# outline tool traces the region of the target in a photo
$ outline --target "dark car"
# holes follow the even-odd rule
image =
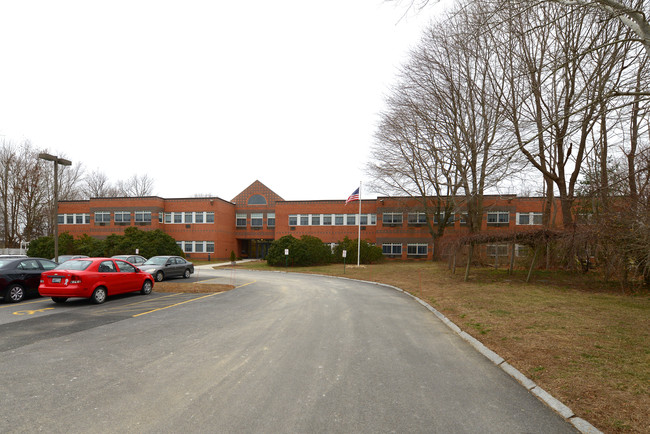
[[[155,280],[159,282],[167,278],[176,277],[180,277],[189,278],[194,271],[194,265],[190,262],[179,256],[154,256],[138,267],[142,270],[154,276]]]
[[[102,304],[108,296],[137,291],[144,295],[151,294],[154,282],[151,275],[141,271],[133,265],[125,261],[109,258],[83,258],[70,260],[58,265],[55,269],[45,272],[41,275],[40,284],[38,290],[41,295],[51,297],[55,303],[64,303],[68,298],[75,297],[89,298],[94,304]]]
[[[139,267],[139,266],[147,261],[147,259],[142,256],[138,255],[115,255],[111,257],[115,259],[120,259],[131,263]]]
[[[29,296],[39,296],[38,289],[42,272],[54,269],[57,265],[55,262],[41,258],[0,258],[0,294],[3,298],[5,302],[19,302]]]

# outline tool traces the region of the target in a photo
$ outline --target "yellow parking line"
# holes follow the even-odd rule
[[[7,304],[0,306],[0,309],[5,308],[15,308],[23,305],[32,304],[38,303],[43,301],[45,299],[40,299],[38,300],[37,300],[29,302],[22,302],[18,304],[10,303],[12,304]]]
[[[195,298],[167,306],[160,308],[154,309],[150,311],[140,313],[132,316],[137,317],[151,313],[174,307],[187,303],[206,298],[214,296],[223,293],[220,292],[211,294]],[[256,282],[257,281],[253,281],[236,287],[234,289],[240,288]]]

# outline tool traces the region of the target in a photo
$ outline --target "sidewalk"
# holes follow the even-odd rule
[[[232,263],[230,261],[222,262],[216,263],[206,264],[198,266],[195,266],[195,269],[213,269],[214,267],[227,266],[231,265],[231,264]],[[241,263],[257,261],[259,259],[244,259],[242,260],[236,261],[235,264],[241,264]]]

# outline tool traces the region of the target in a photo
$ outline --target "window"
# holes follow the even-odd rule
[[[193,242],[191,241],[185,241],[184,244],[184,251],[187,252],[193,252]]]
[[[180,223],[182,223],[182,220],[183,214],[178,212],[174,212],[176,213],[172,213],[173,217],[173,222],[177,224]]]
[[[256,194],[249,198],[247,204],[250,205],[266,205],[266,200],[262,195]]]
[[[388,225],[393,224],[402,224],[403,220],[403,216],[402,213],[383,213],[382,220],[383,223]]]
[[[320,215],[318,214],[311,216],[311,224],[314,225],[320,225]]]
[[[251,216],[251,227],[262,227],[263,225],[263,213],[252,213]]]
[[[110,212],[95,212],[95,223],[109,223],[110,221]]]
[[[301,226],[305,226],[309,225],[309,216],[307,215],[301,215],[300,218],[300,224]]]
[[[298,216],[296,215],[289,215],[289,226],[297,226],[298,222]]]
[[[58,215],[57,216],[57,223],[60,224],[65,224],[65,216],[64,214],[60,214]]]
[[[408,213],[408,224],[425,224],[427,220],[426,217],[426,213],[422,212],[416,212],[412,213]]]
[[[368,215],[362,214],[360,217],[360,225],[367,225],[368,223]]]
[[[75,217],[75,223],[78,224],[83,224],[84,222],[84,214],[76,214]]]
[[[164,213],[159,211],[158,216],[159,223],[163,223],[164,221]]]
[[[335,215],[335,225],[343,225],[344,221],[344,215],[340,214],[336,214],[338,215]]]
[[[165,213],[165,223],[171,223],[172,221],[172,213]]]
[[[102,262],[101,262],[98,268],[98,272],[115,272],[116,270],[113,261],[104,261]]]
[[[438,213],[434,214],[434,224],[439,224],[440,221],[444,222],[446,218],[446,213],[443,211],[441,211],[438,219]],[[446,223],[447,224],[453,224],[454,220],[454,216],[452,213]]]
[[[207,212],[206,215],[206,223],[214,223],[214,212]]]
[[[133,214],[135,214],[135,222],[145,222],[150,223],[151,221],[151,212],[149,211],[137,211]]]
[[[189,224],[193,223],[193,212],[185,212],[184,215],[184,223]]]
[[[207,242],[206,243],[206,252],[211,253],[215,252],[214,251],[214,242],[209,241]]]
[[[426,256],[428,253],[428,244],[417,243],[415,244],[408,244],[407,247],[407,254],[409,255]]]
[[[528,213],[517,213],[517,225],[541,225],[542,223],[543,213],[532,212]]]
[[[460,224],[462,225],[466,225],[468,222],[468,214],[467,212],[464,212],[460,213]]]
[[[332,216],[330,215],[323,215],[323,225],[332,225]]]
[[[377,218],[376,214],[370,214],[370,225],[376,225],[377,219]]]
[[[247,225],[247,215],[245,214],[236,214],[236,227],[246,227]]]
[[[275,213],[268,213],[267,216],[267,227],[275,227]]]
[[[498,212],[494,211],[496,212],[488,212],[487,215],[487,223],[491,225],[508,224],[509,222],[509,212]]]
[[[203,253],[204,251],[204,242],[197,242],[199,241],[195,242],[195,252],[198,253]]]
[[[118,268],[120,272],[128,272],[133,273],[136,271],[134,266],[126,262],[122,261],[116,261]]]
[[[402,251],[402,245],[397,243],[386,243],[382,244],[382,253],[385,255],[401,255]]]
[[[130,212],[118,211],[117,210],[114,214],[114,221],[117,223],[129,223],[130,221]]]
[[[346,225],[356,225],[356,215],[354,214],[350,214],[346,215]]]
[[[508,255],[508,245],[506,244],[489,244],[485,247],[487,247],[487,255],[491,257],[495,257],[496,254],[500,257],[507,257]]]
[[[194,223],[200,224],[204,223],[204,213],[202,212],[196,212],[194,216]]]
[[[531,252],[531,250],[528,246],[519,244],[515,244],[515,256],[518,257],[524,257],[528,256]]]
[[[74,215],[66,215],[66,224],[74,224]]]

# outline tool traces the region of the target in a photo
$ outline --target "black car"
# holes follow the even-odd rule
[[[148,260],[147,259],[139,255],[115,255],[111,257],[115,259],[120,259],[128,262],[134,265],[139,266],[146,262]]]
[[[180,277],[189,278],[194,271],[194,265],[190,262],[179,256],[154,256],[146,261],[144,264],[138,266],[138,268],[151,274],[157,282],[159,282],[167,278],[174,277]]]
[[[21,302],[25,297],[32,296],[39,296],[38,289],[40,282],[41,272],[54,269],[58,264],[50,260],[41,258],[0,258],[0,296],[2,296],[5,302]]]

